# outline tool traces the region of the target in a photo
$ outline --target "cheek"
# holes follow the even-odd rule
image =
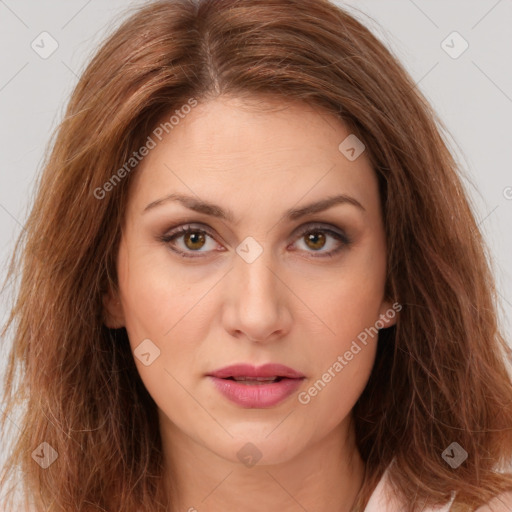
[[[200,276],[180,271],[176,265],[172,265],[166,252],[152,244],[136,245],[127,243],[120,248],[119,257],[118,272],[126,326],[129,334],[134,333],[133,342],[142,337],[153,337],[156,344],[166,344],[191,323],[194,308],[199,304],[209,285],[208,280],[202,280]],[[194,333],[192,328],[188,334]]]
[[[386,262],[384,250],[376,243],[366,249],[348,254],[342,265],[335,272],[331,272],[325,279],[318,280],[312,293],[308,293],[308,304],[316,315],[325,324],[326,344],[336,350],[340,350],[366,328],[374,325],[378,319],[384,297],[386,269]]]
[[[309,294],[311,308],[323,322],[322,336],[317,335],[315,340],[307,349],[314,369],[304,392],[298,396],[298,402],[310,410],[313,417],[323,417],[329,426],[334,426],[348,414],[364,389],[371,373],[377,349],[378,335],[375,324],[378,319],[384,292],[386,263],[383,248],[376,244],[370,250],[358,252],[354,258],[347,258],[344,265],[336,275],[331,275],[328,281],[320,282],[314,294]]]
[[[322,418],[321,430],[333,428],[349,414],[364,389],[372,371],[377,348],[378,334],[375,323],[378,319],[381,293],[381,289],[372,282],[358,281],[355,277],[343,280],[344,287],[335,286],[329,295],[331,299],[326,307],[325,302],[318,301],[320,316],[329,328],[322,329],[323,336],[317,335],[311,344],[305,348],[309,355],[308,360],[311,361],[312,371],[303,391],[297,397],[298,403],[305,407],[311,418]]]
[[[171,268],[167,268],[151,257],[144,257],[132,253],[129,259],[119,259],[124,262],[119,267],[119,278],[126,328],[137,369],[145,387],[159,407],[172,415],[173,411],[191,409],[190,397],[182,390],[191,377],[190,369],[198,366],[195,360],[209,323],[200,319],[201,299],[205,292],[201,284],[195,285],[183,279],[183,275]],[[150,365],[145,365],[142,358],[138,358],[137,354],[151,352]],[[140,351],[141,346],[150,347]]]
[[[315,425],[315,429],[319,437],[335,428],[348,416],[365,388],[371,373],[376,351],[376,344],[360,348],[358,353],[354,354],[349,350],[352,355],[350,361],[344,356],[345,352],[341,354],[336,353],[331,357],[326,359],[326,363],[314,378],[309,381],[304,389],[298,396],[298,407],[302,409],[307,418],[311,418]]]
[[[172,377],[166,372],[174,374],[191,367],[191,361],[202,339],[206,338],[205,331],[209,323],[199,315],[207,283],[193,283],[190,278],[172,268],[161,252],[146,246],[139,247],[135,246],[126,251],[126,247],[122,247],[119,254],[118,274],[126,329],[139,372],[150,393]],[[150,366],[145,366],[137,357],[137,349],[143,340],[149,340],[158,348],[152,348],[159,355]]]

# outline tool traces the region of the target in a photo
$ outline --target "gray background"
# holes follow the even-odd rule
[[[489,243],[502,304],[502,321],[509,339],[512,298],[512,281],[510,259],[512,252],[512,175],[510,170],[512,151],[510,119],[512,112],[512,0],[386,0],[337,2],[347,7],[387,45],[405,66],[440,116],[451,134],[450,144],[459,161],[481,228]],[[128,7],[143,3],[124,0],[112,0],[107,3],[99,0],[52,0],[43,2],[34,0],[0,0],[0,240],[0,279],[4,279],[6,262],[28,213],[34,184],[50,134],[62,116],[66,101],[82,69],[112,25],[112,20]],[[41,58],[30,45],[44,30],[58,42],[58,49],[46,59]],[[458,31],[470,46],[455,60],[440,45],[453,31]],[[0,299],[0,322],[5,320],[11,294],[5,293]],[[3,372],[8,343],[3,339],[0,348],[0,377]],[[447,42],[457,50],[461,42]]]

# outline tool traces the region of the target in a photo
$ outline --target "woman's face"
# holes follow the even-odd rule
[[[186,110],[161,141],[152,134],[155,145],[140,163],[132,184],[118,256],[119,295],[111,293],[105,299],[109,327],[126,327],[140,377],[157,405],[164,442],[200,446],[228,460],[237,461],[247,453],[268,464],[284,462],[348,425],[349,413],[366,385],[375,357],[377,339],[364,330],[394,324],[391,304],[385,301],[386,247],[377,180],[364,151],[338,119],[301,103],[285,103],[276,99],[277,110],[257,111],[233,98],[224,97]],[[277,366],[264,375],[258,367],[271,363],[295,369],[295,378],[284,378],[277,382],[255,383],[254,376],[286,377],[286,372]],[[254,375],[244,368],[213,377],[215,371],[238,363],[257,367]],[[237,374],[254,378],[241,384],[227,377]],[[324,201],[339,196],[326,210]],[[166,199],[171,193],[183,200]],[[176,230],[189,226],[189,234]]]

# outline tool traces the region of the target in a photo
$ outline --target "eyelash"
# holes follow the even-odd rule
[[[300,231],[296,238],[299,239],[305,235],[311,233],[323,232],[328,234],[342,243],[338,248],[327,252],[323,252],[317,251],[319,255],[312,254],[312,258],[332,258],[343,249],[349,246],[352,242],[345,234],[337,232],[320,224],[313,224]],[[169,245],[176,239],[187,234],[194,233],[200,233],[205,234],[214,239],[214,237],[209,230],[195,227],[191,225],[182,225],[158,237],[159,241]],[[208,251],[183,251],[170,247],[172,251],[177,253],[184,258],[196,258],[204,256],[189,256],[190,253],[199,252],[210,252]]]

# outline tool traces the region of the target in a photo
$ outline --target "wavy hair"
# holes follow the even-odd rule
[[[471,511],[512,486],[512,386],[508,359],[512,355],[498,324],[498,301],[488,253],[445,137],[446,130],[397,58],[351,14],[326,0],[161,0],[140,5],[108,36],[82,74],[46,153],[30,215],[17,241],[7,274],[17,285],[16,296],[2,334],[13,340],[4,385],[4,433],[10,416],[21,410],[16,439],[1,477],[4,486],[17,476],[26,504],[50,512],[121,510],[125,512],[166,510],[168,502],[162,487],[163,457],[155,405],[137,373],[125,329],[109,329],[103,324],[103,293],[118,286],[115,264],[129,188],[136,165],[100,199],[97,192],[146,140],[158,121],[193,98],[202,103],[224,94],[248,99],[268,95],[285,100],[299,100],[334,114],[362,140],[379,181],[388,250],[386,294],[403,306],[397,325],[381,331],[372,375],[353,410],[357,445],[366,467],[365,479],[352,511],[362,512],[381,475],[390,464],[390,483],[415,512],[426,499],[432,505],[448,502],[451,491],[457,492],[452,510]],[[442,452],[455,441],[470,455],[460,467],[453,469],[442,459]],[[58,453],[58,459],[45,469],[32,460],[44,441]]]

